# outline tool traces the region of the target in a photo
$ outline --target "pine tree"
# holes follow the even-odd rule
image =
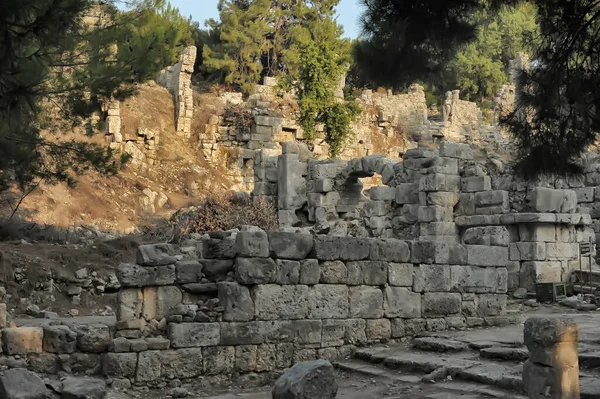
[[[251,92],[255,84],[258,83],[263,73],[262,57],[273,46],[266,39],[266,34],[269,30],[268,19],[270,0],[255,0],[251,2],[224,0],[220,0],[219,9],[221,22],[218,26],[220,31],[220,45],[211,47],[205,44],[203,51],[204,65],[215,70],[223,70],[226,76],[225,81],[231,84],[236,84],[246,92]]]
[[[139,1],[133,11],[123,13],[111,4],[98,5],[88,0],[5,0],[0,15],[0,191],[17,183],[26,194],[42,183],[66,182],[74,185],[78,175],[92,168],[107,175],[116,173],[121,164],[106,147],[78,139],[66,140],[58,134],[48,135],[52,132],[68,131],[73,126],[82,127],[83,120],[91,111],[99,109],[100,103],[110,98],[122,98],[133,93],[138,83],[154,77],[162,67],[171,63],[179,46],[189,42],[183,29],[186,23],[176,10],[165,5],[164,1]],[[95,12],[94,24],[85,19]],[[48,131],[47,135],[42,136],[42,130]]]

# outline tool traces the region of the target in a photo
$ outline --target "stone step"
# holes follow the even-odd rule
[[[462,342],[454,340],[442,338],[432,337],[420,337],[412,340],[412,344],[413,348],[426,351],[441,352],[457,352],[464,351],[468,349],[468,345]]]
[[[481,358],[496,359],[500,360],[513,361],[526,361],[529,357],[529,352],[526,348],[510,347],[497,346],[493,347],[483,348],[479,351]]]

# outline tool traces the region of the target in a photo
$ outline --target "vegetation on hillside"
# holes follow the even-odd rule
[[[77,127],[83,128],[86,117],[100,109],[100,104],[110,98],[122,99],[134,93],[138,83],[154,78],[161,68],[174,62],[182,47],[193,42],[193,31],[188,20],[163,0],[141,0],[134,3],[134,8],[126,12],[119,11],[116,1],[104,2],[100,5],[88,0],[8,0],[3,2],[0,20],[0,190],[5,190],[16,182],[25,195],[41,183],[65,182],[75,184],[77,175],[93,168],[103,174],[115,174],[118,170],[122,161],[114,158],[110,149],[83,139],[66,139],[63,134]],[[43,130],[55,134],[41,136]]]

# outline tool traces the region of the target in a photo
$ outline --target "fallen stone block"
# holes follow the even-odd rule
[[[46,387],[42,379],[33,373],[21,368],[4,370],[0,376],[0,398],[7,399],[46,399],[50,393]]]
[[[298,363],[284,373],[276,382],[272,392],[272,399],[332,399],[337,396],[338,386],[335,380],[334,368],[327,360],[317,360],[315,361]]]
[[[43,329],[40,327],[16,327],[12,328],[4,328],[2,331],[2,340],[3,352],[8,355],[26,355],[32,353],[42,353],[43,349]]]
[[[62,394],[62,399],[103,399],[106,395],[106,384],[104,380],[92,378],[68,377],[62,381],[63,385]]]

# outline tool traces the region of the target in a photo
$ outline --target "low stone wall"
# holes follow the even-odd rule
[[[26,367],[41,373],[67,372],[105,375],[123,387],[132,383],[156,385],[173,378],[272,372],[284,369],[297,362],[317,358],[333,360],[351,355],[356,346],[404,338],[423,332],[507,323],[506,306],[508,247],[499,242],[497,246],[469,245],[435,242],[323,236],[281,231],[267,232],[249,226],[241,231],[214,233],[199,241],[186,241],[181,247],[165,244],[140,246],[137,256],[137,264],[120,264],[117,273],[121,287],[115,325],[65,323],[50,320],[39,327],[3,328],[2,333],[3,354],[0,362],[10,367]]]

